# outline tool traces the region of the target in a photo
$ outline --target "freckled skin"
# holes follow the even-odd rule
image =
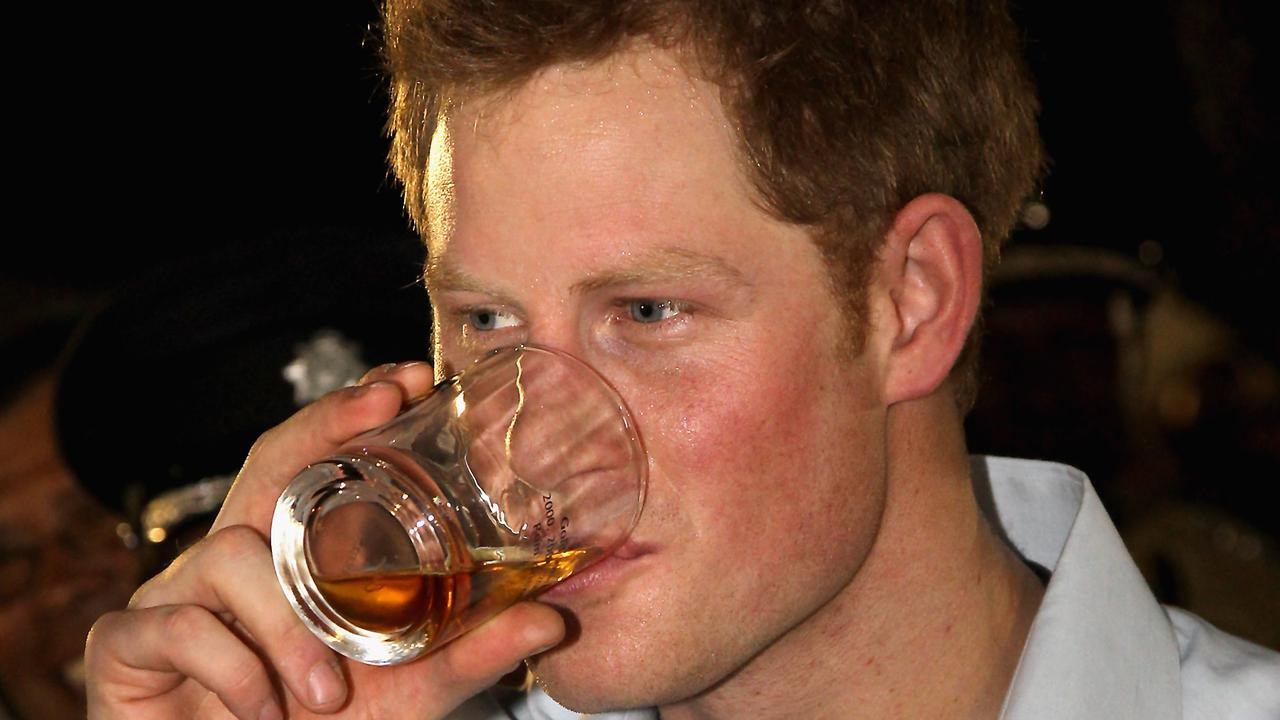
[[[577,639],[539,657],[534,664],[540,682],[562,703],[581,712],[664,703],[690,698],[737,671],[765,648],[804,623],[852,580],[871,549],[884,507],[884,408],[876,397],[879,367],[840,355],[845,323],[827,287],[823,260],[802,230],[770,219],[752,199],[713,86],[689,78],[662,58],[632,65],[550,70],[501,103],[466,103],[442,124],[435,143],[449,153],[448,162],[432,160],[430,252],[510,300],[511,325],[488,335],[462,332],[457,309],[494,300],[485,293],[434,291],[438,367],[457,366],[486,346],[529,340],[565,349],[595,366],[617,387],[633,411],[652,460],[648,503],[634,537],[657,551],[633,561],[625,577],[606,592],[564,599],[562,605],[582,626]],[[580,280],[671,245],[718,258],[740,275],[750,293],[724,291],[696,277],[574,293]],[[615,312],[617,301],[635,297],[693,299],[693,309],[678,316],[659,337]]]

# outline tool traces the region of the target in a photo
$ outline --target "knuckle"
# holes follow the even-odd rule
[[[153,583],[156,582],[156,578],[152,578],[139,587],[131,596],[127,606],[130,609],[137,609],[147,607],[147,600],[150,594],[150,589]]]
[[[258,454],[264,446],[270,445],[273,438],[278,434],[280,426],[277,424],[260,433],[250,447],[249,454],[251,456]]]
[[[264,431],[252,445],[245,465],[248,466],[253,458],[268,453],[270,449],[289,442],[289,438],[325,422],[332,413],[333,408],[362,393],[364,388],[363,383],[333,390],[301,408],[286,420]]]
[[[164,615],[163,628],[166,636],[174,641],[189,641],[200,637],[208,628],[212,615],[204,609],[193,605],[179,605],[172,608]]]
[[[127,605],[127,609],[142,609],[154,605],[153,599],[161,586],[167,583],[172,574],[172,569],[179,561],[175,561],[171,566],[145,582],[134,591]]]
[[[266,542],[257,530],[247,525],[232,525],[217,530],[201,542],[208,547],[207,552],[214,554],[215,562],[237,564],[259,556],[266,551]]]
[[[318,399],[304,406],[287,419],[261,433],[251,446],[243,467],[248,467],[253,459],[269,452],[273,448],[283,443],[287,443],[289,437],[297,433],[299,428],[306,427],[317,421],[317,417],[325,417],[327,408],[339,402],[343,398],[348,397],[356,386],[352,386],[331,391]]]
[[[140,609],[167,603],[163,598],[169,596],[176,583],[181,583],[184,576],[188,577],[199,573],[184,572],[188,567],[194,564],[198,567],[210,553],[210,548],[219,545],[210,541],[215,533],[187,549],[166,567],[138,587],[132,595],[127,606],[130,609]]]
[[[281,425],[276,425],[261,433],[253,443],[250,448],[246,460],[245,465],[249,465],[249,460],[261,454],[265,448],[268,448],[276,442],[281,432]]]
[[[292,650],[304,659],[308,658],[319,645],[319,641],[314,635],[301,621],[294,613],[288,613],[276,629],[277,635],[282,641],[283,646]]]
[[[436,675],[444,686],[451,687],[461,685],[462,679],[465,675],[464,658],[455,652],[447,652],[447,647],[445,652],[440,652],[440,666]]]
[[[224,689],[229,697],[252,699],[263,693],[266,684],[264,680],[265,671],[261,663],[250,659],[230,666],[226,670],[226,684]]]
[[[110,611],[102,615],[94,622],[86,636],[85,647],[85,658],[87,663],[92,664],[95,658],[101,655],[103,645],[105,641],[104,636],[109,636],[120,625],[124,615],[123,611]]]

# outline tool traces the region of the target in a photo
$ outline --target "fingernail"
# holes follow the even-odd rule
[[[316,706],[326,706],[340,701],[345,694],[345,683],[335,667],[329,661],[321,661],[310,672],[307,682],[312,704]]]
[[[398,364],[393,368],[392,372],[397,373],[407,369],[419,367],[429,366],[429,363],[419,360],[409,361]]]
[[[394,383],[382,380],[372,382],[348,387],[348,391],[351,398],[359,398],[376,388],[383,387],[389,387],[400,388]]]
[[[362,379],[362,383],[365,379],[394,371],[397,367],[395,363],[388,362],[380,365],[367,371]]]
[[[270,700],[262,708],[257,720],[284,720],[282,711],[278,705],[274,700]]]

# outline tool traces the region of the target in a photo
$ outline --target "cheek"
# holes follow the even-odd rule
[[[780,479],[761,472],[764,467],[774,467],[805,444],[813,430],[812,406],[805,403],[806,387],[789,379],[749,373],[736,374],[720,372],[713,368],[703,372],[691,372],[674,388],[663,414],[668,416],[658,428],[657,460],[669,471],[678,471],[687,483],[712,484],[720,491],[757,490]],[[744,473],[742,468],[755,465],[758,471]]]
[[[727,658],[749,655],[830,599],[857,573],[874,539],[882,505],[878,473],[874,472],[878,434],[873,413],[858,413],[850,395],[857,376],[835,375],[831,365],[800,349],[793,357],[771,359],[771,364],[687,365],[650,396],[639,419],[653,460],[649,501],[640,531],[668,544],[671,582],[655,590],[647,605],[656,608],[674,604],[691,624],[705,629],[679,641],[692,654],[715,652]],[[715,628],[731,613],[747,620],[752,629],[725,633]]]
[[[668,499],[675,507],[654,507],[691,523],[689,532],[741,542],[743,535],[766,535],[771,542],[804,541],[806,527],[795,533],[783,529],[798,522],[809,525],[841,520],[840,516],[858,512],[852,503],[867,475],[857,467],[874,456],[875,441],[874,424],[856,415],[848,373],[838,376],[815,348],[796,347],[788,358],[771,357],[769,363],[752,359],[685,365],[651,388],[637,414],[652,459],[654,500]]]

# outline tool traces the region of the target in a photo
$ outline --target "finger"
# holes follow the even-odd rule
[[[163,573],[136,593],[129,607],[142,608],[194,603],[215,613],[229,613],[259,647],[291,693],[310,709],[320,712],[335,710],[345,701],[347,690],[334,653],[309,631],[280,592],[267,542],[248,526],[232,526],[212,534],[193,547]]]
[[[409,361],[394,366],[385,375],[378,377],[373,381],[386,381],[395,383],[401,387],[404,397],[410,402],[429,394],[435,385],[434,367],[425,361]]]
[[[90,704],[96,715],[111,715],[109,708],[117,708],[124,717],[130,705],[137,706],[175,690],[187,677],[214,693],[226,708],[239,720],[258,720],[269,717],[281,718],[280,704],[264,666],[256,654],[217,618],[205,609],[191,605],[175,605],[111,613],[100,618],[91,631],[86,645],[87,687]]]
[[[352,438],[392,419],[400,410],[405,397],[405,389],[393,382],[381,381],[367,385],[345,388],[328,394],[262,435],[252,448],[211,530],[238,524],[247,524],[265,533],[269,530],[276,500],[289,481],[306,466],[333,453]]]
[[[328,394],[261,436],[250,451],[221,511],[213,524],[214,529],[236,524],[248,524],[264,531],[269,527],[275,500],[294,475],[307,465],[331,454],[349,440],[390,420],[401,410],[406,402],[425,396],[433,386],[433,369],[421,360],[374,368],[357,386],[341,389]]]
[[[445,715],[467,699],[492,686],[531,655],[544,651],[564,640],[565,629],[563,618],[551,607],[540,603],[524,602],[513,606],[419,661],[395,667],[405,675],[399,685],[411,689],[412,698],[389,698],[387,705],[375,707],[374,717],[395,716],[407,701],[420,710],[423,718]]]
[[[510,672],[528,657],[548,650],[563,641],[565,634],[564,618],[553,608],[538,602],[523,602],[513,606],[441,649],[440,656],[444,675],[461,686],[481,682],[490,683]]]
[[[408,382],[417,382],[418,375],[423,372],[432,380],[434,372],[430,364],[424,361],[411,361],[400,363],[387,363],[371,369],[358,381],[359,386],[388,379],[397,380],[399,376],[405,375]],[[414,393],[408,396],[413,397]]]
[[[356,385],[364,385],[376,381],[396,367],[396,363],[386,363],[370,369],[357,381]]]

